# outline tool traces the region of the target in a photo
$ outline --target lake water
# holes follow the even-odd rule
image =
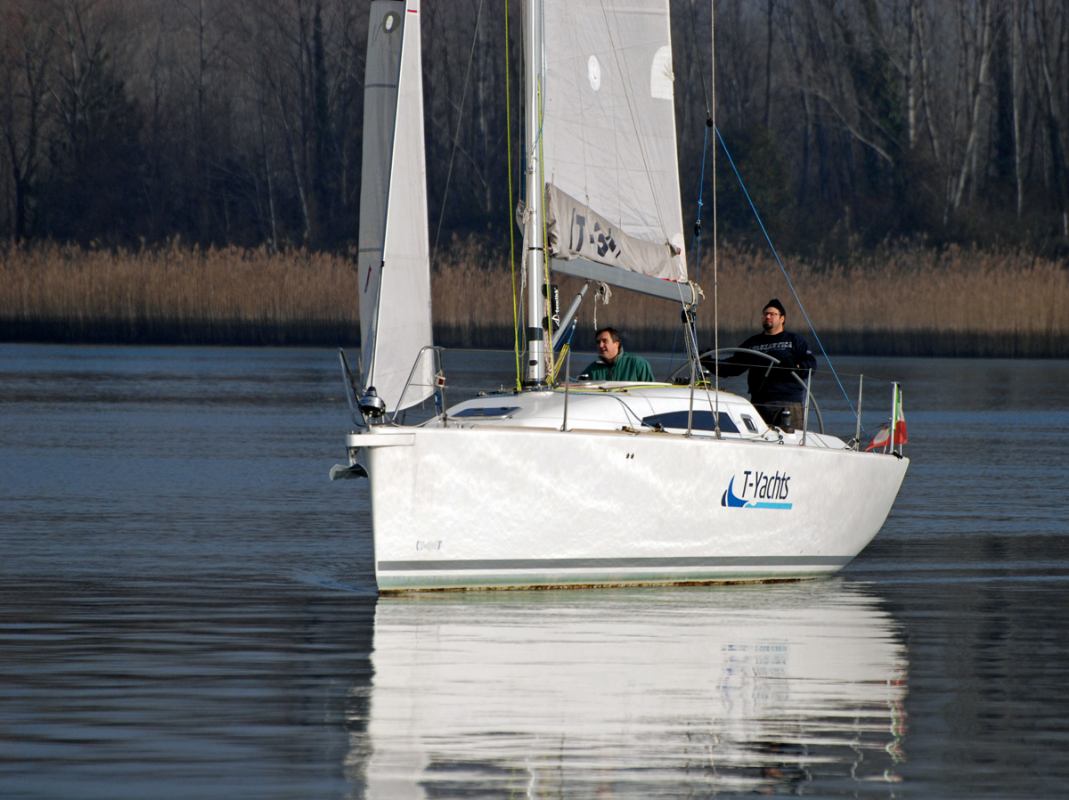
[[[1069,362],[857,359],[838,361],[849,394],[864,371],[866,407],[888,405],[875,377],[898,377],[904,383],[912,465],[896,507],[877,540],[841,575],[831,580],[770,586],[477,594],[378,599],[374,586],[365,482],[328,482],[328,467],[341,460],[348,417],[334,354],[328,350],[84,347],[0,345],[0,798],[688,797],[755,793],[824,796],[1063,797],[1069,785],[1069,503]],[[511,354],[447,353],[450,401],[486,381],[508,379]],[[853,426],[825,371],[820,386],[830,429],[850,435]]]

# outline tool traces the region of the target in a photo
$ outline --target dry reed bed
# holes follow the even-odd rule
[[[787,268],[806,311],[818,331],[931,331],[990,334],[1023,332],[1062,335],[1069,333],[1069,270],[1062,264],[1015,252],[935,251],[910,249],[863,257],[848,266],[817,267],[806,263],[787,262]],[[721,254],[717,268],[717,298],[714,304],[712,263],[706,259],[699,276],[707,298],[699,310],[699,328],[711,331],[715,304],[719,311],[721,329],[748,330],[757,327],[761,307],[771,296],[779,297],[787,307],[790,327],[805,329],[805,322],[781,270],[770,258],[739,252]],[[664,319],[663,303],[642,298],[625,300],[620,292],[621,307],[611,315],[626,320],[628,325],[653,323],[656,318]]]
[[[7,328],[44,323],[67,325],[75,334],[106,322],[134,335],[143,330],[213,329],[225,339],[226,332],[262,325],[277,330],[306,327],[346,336],[357,327],[357,279],[351,258],[296,250],[280,254],[232,247],[202,250],[175,244],[155,250],[109,252],[51,245],[0,250],[0,322]],[[1069,271],[1064,264],[1013,251],[901,248],[859,258],[849,265],[818,266],[788,261],[791,278],[818,332],[880,331],[886,334],[931,332],[958,335],[1047,337],[1060,340],[1069,335]],[[472,243],[454,243],[438,257],[432,286],[436,323],[454,342],[511,345],[512,315],[508,253],[489,252]],[[718,259],[717,302],[713,302],[713,267],[707,258],[698,276],[707,296],[699,312],[700,329],[711,332],[716,305],[721,329],[734,332],[755,329],[761,304],[776,295],[787,305],[790,325],[803,331],[806,326],[783,275],[771,258],[740,251],[722,251]],[[630,331],[675,331],[679,312],[670,304],[617,291],[608,305],[596,305],[597,323],[616,325]],[[578,285],[572,280],[561,281],[561,303],[566,307]],[[581,314],[581,326],[592,328],[595,305],[589,297]],[[489,342],[479,331],[495,331]]]
[[[104,319],[134,321],[177,320],[260,322],[297,322],[311,320],[352,321],[356,312],[336,295],[340,287],[351,287],[351,296],[355,298],[355,282],[349,260],[334,256],[299,252],[272,254],[267,251],[232,248],[202,250],[173,245],[164,249],[113,252],[46,245],[28,249],[8,248],[0,265],[0,307],[3,318],[85,320]]]

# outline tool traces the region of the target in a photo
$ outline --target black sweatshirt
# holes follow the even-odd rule
[[[757,404],[769,402],[803,402],[805,394],[804,386],[794,378],[792,372],[797,374],[805,381],[808,370],[816,368],[816,359],[805,339],[800,335],[786,331],[776,335],[760,333],[746,339],[739,347],[764,352],[782,362],[778,366],[763,358],[742,352],[718,363],[719,376],[726,377],[738,375],[749,369],[748,386],[752,402]],[[712,371],[717,369],[712,360],[703,360],[703,366]]]

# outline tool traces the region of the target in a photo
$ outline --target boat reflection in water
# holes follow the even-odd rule
[[[865,588],[838,579],[789,585],[695,589],[457,594],[381,598],[375,613],[371,694],[361,732],[354,733],[348,764],[350,778],[371,797],[394,798],[521,793],[531,796],[676,796],[683,792],[848,792],[896,782],[902,751],[907,658],[892,617]]]

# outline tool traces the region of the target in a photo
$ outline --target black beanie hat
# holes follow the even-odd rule
[[[772,298],[762,307],[762,311],[770,307],[777,309],[781,315],[786,316],[786,312],[784,307],[781,302],[776,298]]]

